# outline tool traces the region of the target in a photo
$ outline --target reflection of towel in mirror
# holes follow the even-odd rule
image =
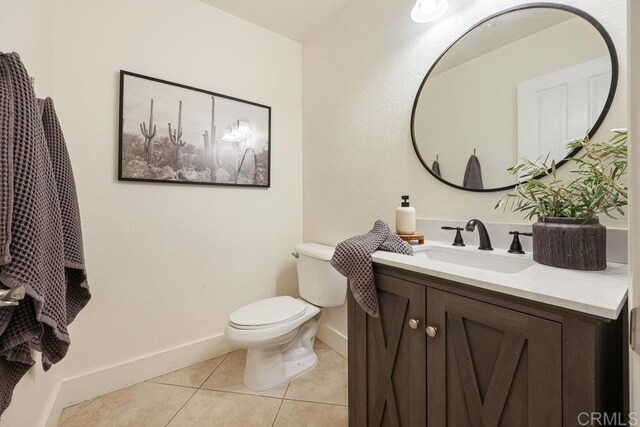
[[[482,175],[480,163],[478,157],[475,155],[471,155],[466,167],[463,182],[463,187],[473,189],[483,189]]]
[[[441,177],[441,173],[439,163],[437,160],[433,162],[431,169],[432,173],[433,173],[439,177]]]

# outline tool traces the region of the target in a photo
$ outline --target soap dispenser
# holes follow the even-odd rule
[[[402,195],[402,203],[400,207],[396,208],[396,233],[403,235],[410,235],[415,233],[416,229],[416,211],[414,207],[410,207],[409,199],[409,195]]]

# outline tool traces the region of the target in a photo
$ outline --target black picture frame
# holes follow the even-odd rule
[[[417,144],[414,125],[417,106],[422,91],[429,77],[439,62],[451,48],[473,30],[483,25],[492,19],[512,12],[536,8],[547,8],[556,9],[572,13],[582,18],[595,27],[598,32],[602,37],[608,49],[611,61],[612,70],[610,89],[602,111],[587,135],[588,139],[593,137],[602,124],[610,109],[616,92],[619,75],[618,55],[612,38],[601,23],[591,15],[584,11],[575,7],[564,4],[541,2],[536,2],[515,6],[493,14],[476,23],[462,34],[441,53],[429,69],[418,89],[413,105],[411,119],[411,135],[413,147],[420,162],[429,173],[439,181],[449,186],[460,190],[472,192],[484,192],[482,193],[508,191],[514,189],[519,183],[507,186],[485,189],[467,188],[450,182],[433,172],[420,153]],[[556,168],[560,167],[577,154],[582,148],[575,148],[567,156],[556,164]]]
[[[119,75],[119,119],[118,142],[118,181],[127,182],[137,182],[171,184],[181,184],[249,188],[262,188],[267,189],[271,187],[271,160],[272,154],[271,107],[266,105],[231,96],[196,87],[170,81],[124,70],[120,70]],[[254,107],[266,109],[268,114],[267,123],[268,128],[267,135],[267,147],[266,160],[267,164],[266,179],[266,183],[257,184],[230,182],[212,182],[169,179],[141,178],[125,176],[123,169],[124,128],[125,112],[124,102],[125,94],[125,79],[128,77],[137,78],[146,80],[157,83],[168,85],[190,91],[194,91],[215,97],[246,104]],[[246,149],[242,158],[243,164],[248,151]],[[256,156],[255,150],[253,153],[255,160]],[[257,167],[257,159],[254,167]]]

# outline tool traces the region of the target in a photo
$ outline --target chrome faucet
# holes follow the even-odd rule
[[[483,250],[493,250],[488,232],[484,224],[480,220],[476,219],[472,219],[466,224],[465,229],[466,231],[473,232],[477,225],[479,236],[480,244],[478,249]]]

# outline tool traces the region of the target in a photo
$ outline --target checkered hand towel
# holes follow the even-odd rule
[[[378,317],[378,302],[374,279],[371,256],[375,251],[379,250],[409,255],[413,255],[412,247],[390,231],[388,226],[383,220],[377,220],[372,230],[367,234],[350,238],[338,244],[332,259],[331,264],[342,274],[348,278],[351,290],[357,303],[372,317]]]

